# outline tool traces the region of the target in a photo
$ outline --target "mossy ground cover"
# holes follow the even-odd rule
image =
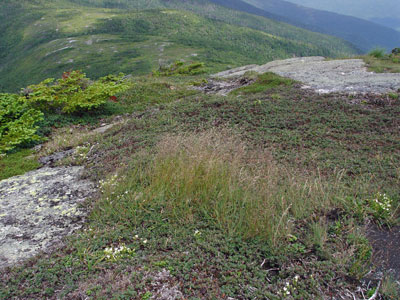
[[[384,55],[377,57],[372,56],[374,55],[368,55],[363,57],[366,63],[369,70],[378,73],[400,73],[400,55],[396,55],[392,54],[391,55],[383,54]]]
[[[102,194],[86,202],[92,212],[85,228],[67,239],[65,246],[52,254],[36,257],[24,265],[9,269],[1,275],[0,298],[143,299],[158,295],[160,291],[153,278],[163,269],[169,272],[168,287],[176,287],[189,299],[316,299],[326,296],[342,295],[351,297],[347,289],[355,294],[361,278],[371,270],[371,249],[362,225],[371,221],[385,226],[397,224],[400,178],[400,142],[398,134],[400,101],[387,97],[357,99],[339,95],[319,95],[303,90],[296,83],[272,85],[262,74],[253,86],[226,96],[206,95],[189,87],[194,83],[202,82],[205,77],[141,77],[133,79],[134,85],[120,97],[119,104],[130,115],[125,115],[126,120],[102,135],[97,135],[81,141],[91,152],[77,163],[86,165],[86,175],[99,183]],[[105,249],[123,245],[133,251],[110,260]],[[381,293],[388,299],[399,297],[390,280],[385,282]],[[390,200],[390,212],[375,204],[374,199],[382,200],[384,193]],[[365,293],[373,293],[373,284]]]
[[[37,169],[40,165],[35,156],[33,151],[29,149],[25,149],[6,155],[0,157],[0,180],[2,180],[14,176],[23,174],[29,171]]]

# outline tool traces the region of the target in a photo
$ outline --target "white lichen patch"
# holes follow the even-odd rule
[[[94,185],[89,181],[79,179],[84,167],[68,167],[50,168],[46,167],[41,169],[0,181],[0,268],[14,265],[43,251],[47,251],[61,241],[63,237],[80,228],[85,216],[85,211],[80,204],[94,192]]]

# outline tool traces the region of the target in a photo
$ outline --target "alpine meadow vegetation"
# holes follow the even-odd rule
[[[192,87],[208,83],[207,75],[172,74],[167,73],[133,77],[125,83],[130,87],[118,93],[118,103],[106,102],[122,108],[109,115],[98,115],[102,122],[112,122],[113,114],[122,115],[123,120],[103,134],[93,134],[91,123],[73,124],[65,123],[63,128],[55,129],[37,155],[43,155],[72,148],[77,152],[60,165],[85,165],[85,177],[98,183],[99,194],[85,203],[91,210],[85,227],[65,240],[65,248],[33,258],[28,265],[18,266],[1,275],[0,294],[3,298],[74,298],[82,295],[94,299],[141,299],[159,295],[158,288],[151,279],[158,274],[167,274],[168,283],[189,298],[206,299],[236,297],[242,299],[297,299],[317,299],[324,295],[346,295],[348,290],[355,292],[361,280],[373,269],[373,249],[364,229],[367,222],[384,228],[397,225],[399,214],[399,163],[397,119],[400,102],[381,96],[387,105],[378,105],[376,101],[353,103],[355,96],[319,95],[301,88],[297,83],[269,73],[260,75],[246,74],[253,79],[248,86],[225,96],[206,94]],[[382,283],[381,295],[396,296],[397,288],[389,274]]]
[[[297,56],[322,55],[332,58],[359,54],[358,50],[342,40],[243,12],[232,10],[205,1],[89,0],[7,0],[0,7],[0,92],[0,149],[0,181],[41,167],[39,158],[68,151],[72,154],[51,165],[61,167],[81,166],[83,179],[93,181],[95,192],[79,207],[87,212],[82,228],[65,237],[61,245],[0,272],[0,299],[159,299],[163,293],[173,293],[183,299],[277,299],[329,299],[333,297],[348,299],[372,297],[377,289],[381,299],[399,299],[400,292],[396,273],[377,278],[383,268],[369,235],[371,228],[385,232],[400,225],[400,90],[384,95],[317,94],[296,81],[271,73],[250,72],[233,79],[209,77],[211,73],[225,69]],[[371,54],[363,57],[369,67],[384,72],[399,72],[399,54],[393,53],[377,57]],[[211,89],[216,82],[237,87],[223,95]]]

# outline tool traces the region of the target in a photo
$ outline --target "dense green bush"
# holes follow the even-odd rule
[[[9,94],[0,94],[0,153],[5,153],[19,146],[31,144],[33,142],[40,141],[48,122],[44,118],[44,112],[49,116],[53,116],[81,118],[81,114],[101,107],[105,107],[108,99],[115,101],[116,99],[115,94],[126,90],[129,86],[122,80],[123,74],[116,76],[111,75],[101,78],[96,81],[92,81],[87,78],[85,74],[78,71],[64,73],[62,78],[54,82],[54,78],[47,79],[36,85],[32,85],[25,89],[23,95]]]
[[[122,80],[123,75],[116,76],[110,75],[93,82],[88,79],[85,74],[78,71],[63,73],[63,77],[54,83],[54,78],[47,79],[36,85],[29,86],[25,91],[24,101],[31,106],[39,109],[43,111],[52,111],[62,113],[78,113],[89,111],[98,108],[106,103],[108,99],[118,93],[127,89],[128,87]]]
[[[159,70],[153,72],[154,77],[155,76],[163,76],[184,75],[196,75],[200,74],[205,73],[204,67],[204,63],[197,62],[189,64],[185,64],[185,63],[181,61],[177,61],[167,67],[161,66],[160,66]]]
[[[17,95],[9,94],[0,94],[0,153],[3,153],[13,149],[18,146],[31,143],[35,141],[39,141],[41,139],[37,134],[38,127],[37,123],[43,119],[43,113],[36,109],[29,107],[29,105],[23,101],[23,99]]]

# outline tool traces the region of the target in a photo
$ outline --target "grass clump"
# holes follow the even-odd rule
[[[293,85],[294,81],[292,79],[284,78],[280,76],[273,73],[268,72],[258,76],[256,80],[253,84],[237,89],[231,93],[236,94],[242,93],[243,94],[248,94],[261,93],[271,89],[274,88],[281,86],[289,86]]]
[[[385,274],[385,275],[382,281],[381,288],[381,293],[385,300],[386,299],[399,299],[400,297],[400,284],[398,280],[396,280],[394,275],[392,274]]]
[[[157,146],[157,153],[151,162],[138,171],[127,174],[130,182],[135,186],[134,191],[126,192],[133,195],[129,200],[130,209],[126,210],[118,207],[127,203],[115,203],[117,211],[125,211],[118,217],[130,220],[138,211],[158,209],[172,222],[182,225],[189,225],[201,221],[205,221],[214,227],[221,229],[231,236],[240,236],[244,238],[260,238],[276,246],[285,241],[288,235],[294,233],[293,221],[305,219],[314,212],[330,207],[336,197],[342,196],[343,186],[338,182],[325,182],[319,176],[303,174],[276,164],[266,152],[250,152],[244,143],[227,132],[220,134],[213,130],[197,135],[166,136]]]

